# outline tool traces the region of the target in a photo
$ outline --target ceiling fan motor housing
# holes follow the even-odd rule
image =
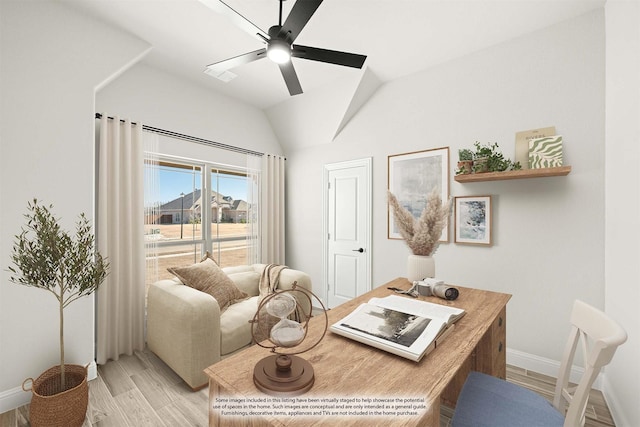
[[[289,35],[290,37],[291,32],[289,30],[285,33],[281,34],[282,30],[282,26],[280,25],[275,25],[271,27],[270,27],[268,31],[268,36],[269,34],[270,39],[277,39],[282,40],[288,43],[289,45],[292,44],[292,39],[291,41]]]
[[[291,42],[280,36],[279,34],[282,27],[277,25],[271,27],[268,32],[271,39],[267,43],[267,56],[274,62],[280,64],[288,62],[291,57]]]
[[[285,22],[282,22],[282,4],[284,0],[280,0],[279,24],[271,27],[267,33],[249,21],[221,0],[201,0],[215,10],[230,15],[234,21],[241,23],[240,27],[251,35],[266,43],[267,47],[212,64],[208,65],[206,72],[211,75],[218,76],[230,69],[263,58],[266,50],[266,56],[278,65],[289,91],[290,95],[297,95],[302,93],[302,88],[290,57],[293,57],[361,69],[367,56],[345,52],[298,45],[292,45],[299,35],[323,0],[297,0],[293,6]]]

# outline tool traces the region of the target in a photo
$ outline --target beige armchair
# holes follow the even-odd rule
[[[159,281],[151,285],[148,295],[147,308],[147,342],[149,349],[168,365],[194,390],[207,386],[207,378],[203,371],[207,367],[249,345],[252,341],[250,320],[254,317],[259,301],[259,280],[265,264],[255,264],[250,266],[227,267],[222,269],[241,291],[245,292],[252,297],[229,306],[222,314],[217,301],[210,295],[182,284],[178,279]],[[278,289],[290,289],[295,281],[301,287],[312,291],[311,279],[306,273],[288,268],[281,271]],[[306,297],[298,300],[305,312],[309,313],[311,308]]]

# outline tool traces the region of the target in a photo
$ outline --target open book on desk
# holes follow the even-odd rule
[[[362,304],[351,313],[330,327],[331,331],[335,333],[403,357],[415,361],[419,361],[437,346],[438,341],[443,339],[454,329],[454,323],[464,315],[465,311],[461,309],[395,295],[391,295],[384,298],[371,298],[368,303]]]

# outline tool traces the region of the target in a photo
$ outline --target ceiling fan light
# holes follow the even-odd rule
[[[281,64],[289,62],[291,57],[291,49],[288,43],[282,40],[272,39],[269,43],[267,49],[267,57],[274,62],[278,64]]]

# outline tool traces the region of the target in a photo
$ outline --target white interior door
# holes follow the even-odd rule
[[[325,257],[325,275],[327,294],[326,300],[329,308],[339,305],[371,289],[370,269],[371,261],[371,158],[331,164],[325,166],[325,186],[326,190],[325,205],[325,226],[326,234]]]

